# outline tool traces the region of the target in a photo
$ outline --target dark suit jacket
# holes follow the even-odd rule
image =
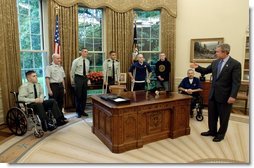
[[[241,66],[240,62],[239,62],[231,57],[230,57],[224,66],[220,73],[218,79],[217,76],[217,66],[220,60],[216,60],[211,63],[207,68],[199,67],[195,69],[198,73],[205,74],[212,73],[213,81],[212,79],[212,84],[209,96],[210,101],[213,97],[217,102],[222,103],[227,103],[228,98],[231,97],[236,98],[241,82]]]

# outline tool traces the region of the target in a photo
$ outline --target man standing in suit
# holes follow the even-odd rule
[[[195,63],[191,63],[190,66],[191,68],[195,68],[196,71],[202,74],[212,73],[213,79],[209,96],[208,109],[208,123],[209,131],[200,133],[203,136],[214,136],[213,141],[215,142],[219,142],[224,139],[227,129],[231,111],[232,109],[232,105],[236,100],[237,93],[239,89],[241,82],[241,63],[229,56],[230,50],[230,45],[223,43],[225,44],[219,44],[216,48],[216,55],[218,59],[214,61],[206,68],[204,68]],[[219,117],[220,119],[220,127],[217,132],[217,123]]]

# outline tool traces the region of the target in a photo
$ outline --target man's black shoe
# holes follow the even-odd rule
[[[57,126],[61,126],[67,123],[68,123],[68,121],[60,120],[57,121]]]
[[[85,113],[80,114],[83,116],[88,116],[88,114],[84,112]]]
[[[48,130],[51,131],[52,131],[58,127],[54,126],[48,126]]]
[[[42,121],[41,124],[42,130],[45,132],[47,132],[47,122],[46,121]]]
[[[63,120],[67,120],[67,118],[63,116],[60,118]]]
[[[215,136],[213,140],[215,142],[219,142],[223,140],[225,138],[221,136]]]
[[[209,131],[205,132],[202,132],[201,135],[204,136],[216,136],[216,134]]]

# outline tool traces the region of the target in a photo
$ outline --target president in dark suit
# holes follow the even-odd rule
[[[213,61],[207,68],[204,68],[195,63],[191,63],[190,66],[191,68],[195,68],[196,71],[202,74],[206,74],[211,73],[213,78],[210,92],[209,96],[208,109],[208,123],[209,131],[200,133],[203,136],[214,136],[213,141],[215,142],[219,142],[224,139],[227,129],[231,111],[232,109],[232,105],[236,100],[237,93],[239,89],[241,82],[241,63],[229,56],[230,50],[230,45],[223,43],[225,44],[219,44],[216,48],[216,52],[217,60]],[[221,128],[217,129],[217,123],[219,117],[220,119],[220,127]]]

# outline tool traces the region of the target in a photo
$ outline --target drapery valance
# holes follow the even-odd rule
[[[152,10],[157,9],[164,8],[171,16],[176,17],[177,13],[177,0],[67,0],[53,0],[61,6],[69,7],[79,3],[91,8],[108,7],[117,12],[126,12],[132,9]]]

